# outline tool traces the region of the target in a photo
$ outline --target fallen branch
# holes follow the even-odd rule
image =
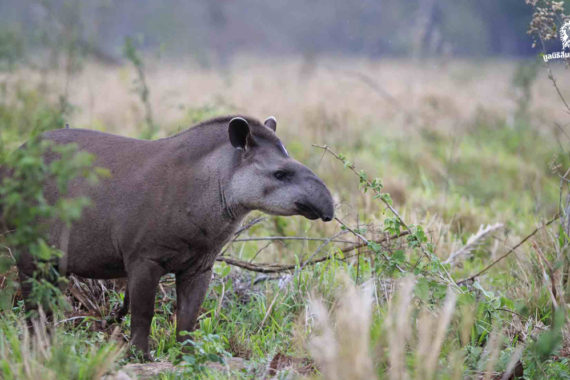
[[[557,215],[544,224],[536,228],[528,235],[503,255],[497,259],[480,271],[473,275],[457,282],[457,285],[460,285],[466,282],[474,280],[477,277],[481,275],[508,256],[525,243],[539,231],[544,228],[548,226],[560,218],[558,213]]]
[[[297,268],[297,264],[275,264],[269,263],[259,264],[241,260],[230,257],[218,256],[216,260],[234,266],[247,270],[260,273],[278,273],[295,270]],[[301,264],[303,268],[335,258],[339,258],[334,254],[332,255],[328,255],[315,259],[307,261],[303,264]],[[403,231],[399,234],[394,236],[390,236],[374,241],[374,242],[378,244],[402,237],[408,235],[410,231]],[[367,243],[357,243],[340,251],[344,254],[367,246]],[[349,256],[344,259],[348,258],[353,256]]]

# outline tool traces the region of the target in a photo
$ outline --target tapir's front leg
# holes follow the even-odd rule
[[[146,360],[152,360],[149,350],[148,341],[152,319],[154,314],[155,294],[161,277],[164,273],[164,269],[159,265],[153,261],[147,260],[141,260],[128,268],[128,291],[130,298],[131,322],[131,344],[142,352]]]
[[[183,341],[188,338],[180,334],[183,331],[193,331],[199,311],[201,305],[207,292],[212,273],[211,268],[201,273],[197,273],[190,269],[176,274],[177,305],[177,341]]]

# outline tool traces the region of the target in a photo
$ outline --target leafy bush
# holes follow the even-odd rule
[[[94,156],[85,152],[80,152],[74,144],[57,145],[50,141],[41,138],[41,134],[48,130],[62,127],[62,115],[54,108],[50,108],[46,105],[31,110],[27,109],[28,103],[18,103],[5,107],[22,108],[20,112],[0,113],[0,130],[5,131],[1,138],[21,130],[14,122],[12,115],[34,111],[38,112],[35,116],[27,115],[33,123],[27,143],[13,152],[8,151],[8,144],[0,143],[0,150],[0,225],[4,231],[10,231],[2,235],[5,248],[0,255],[0,272],[5,274],[23,252],[28,252],[36,259],[37,271],[29,280],[33,282],[31,297],[33,303],[38,303],[51,310],[58,304],[62,303],[61,293],[56,285],[60,278],[53,268],[53,264],[63,253],[57,248],[48,244],[45,234],[47,226],[54,221],[62,221],[67,228],[71,228],[71,223],[79,218],[83,209],[90,204],[86,197],[66,198],[69,183],[76,178],[84,178],[93,185],[105,171],[101,169],[92,170]],[[54,181],[61,196],[54,204],[50,204],[43,194],[43,185],[48,181]],[[3,308],[10,307],[11,296],[14,291],[14,282],[10,281],[10,287],[4,289],[1,304]],[[48,163],[44,158],[46,154],[54,155],[55,159]]]

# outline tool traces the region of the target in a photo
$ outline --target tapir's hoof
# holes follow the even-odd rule
[[[129,348],[129,358],[139,362],[154,362],[155,358],[149,353],[151,352],[145,352],[139,349],[135,346],[131,344]]]
[[[154,362],[156,361],[154,357],[149,353],[144,353],[143,356],[143,361],[146,362]]]

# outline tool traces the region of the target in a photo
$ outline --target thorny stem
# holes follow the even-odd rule
[[[333,218],[347,230],[364,242],[365,244],[369,244],[369,241],[364,237],[360,234],[353,230],[347,225],[337,217]]]
[[[410,235],[414,234],[413,230],[409,226],[403,219],[397,211],[387,200],[380,196],[381,194],[375,189],[373,185],[368,179],[364,179],[364,181],[368,187],[372,189],[377,196],[397,219],[401,226],[402,226],[408,231]],[[360,178],[363,180],[353,163],[346,165],[346,162],[334,151],[326,145],[322,145],[312,144],[313,147],[319,148],[326,152],[327,152],[341,162]],[[443,280],[454,286],[458,286],[455,282],[448,271],[442,266],[443,271],[445,272],[445,276],[439,272],[439,277]],[[431,261],[432,257],[431,256],[422,243],[422,242],[416,239],[419,247],[425,257]],[[349,229],[356,236],[366,241],[364,237]],[[416,268],[419,264],[423,256],[421,256],[413,267]],[[349,228],[337,218],[334,219],[346,228]]]
[[[398,220],[401,225],[413,235],[413,231],[403,219],[397,211],[391,204],[381,197],[378,197],[390,211]],[[313,144],[312,146],[322,149],[327,152],[334,156],[338,161],[344,162],[340,156],[326,145],[322,145]],[[424,255],[429,259],[431,259],[431,257],[421,242],[418,242],[421,250]],[[352,165],[347,165],[348,168],[357,175],[360,176],[355,167],[353,163]],[[366,178],[366,184],[371,188],[373,188],[372,183]],[[346,225],[336,218],[335,219],[339,222],[346,227]],[[373,190],[377,195],[379,195],[377,191]],[[355,235],[361,238],[361,236]]]
[[[550,65],[546,62],[548,74],[548,78],[550,79],[559,97],[563,103],[566,108],[566,112],[570,113],[570,107],[562,94],[560,89],[554,76],[551,69]]]

